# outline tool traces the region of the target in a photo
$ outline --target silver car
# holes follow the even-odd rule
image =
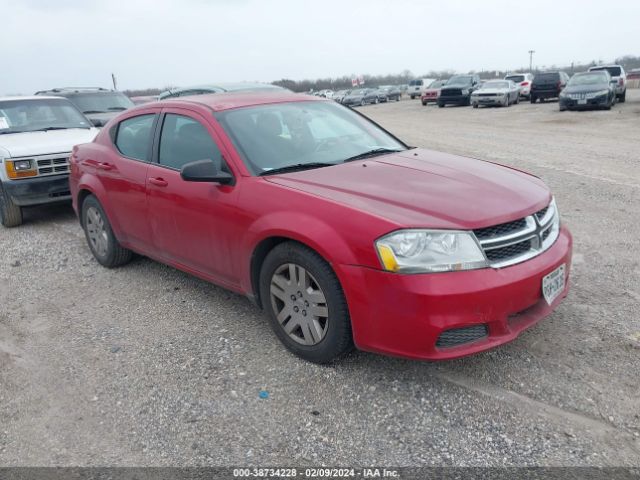
[[[471,103],[474,108],[478,108],[480,105],[501,106],[507,107],[515,103],[519,103],[520,91],[520,87],[510,80],[491,80],[483,83],[481,87],[474,91],[471,96]]]

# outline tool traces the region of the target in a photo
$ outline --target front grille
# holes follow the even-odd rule
[[[490,93],[478,93],[477,95],[480,97],[491,97],[500,96],[500,94]]]
[[[505,223],[490,227],[474,230],[476,237],[480,240],[488,239],[496,237],[500,237],[511,233],[517,231],[524,229],[526,226],[526,222],[524,218],[511,222]]]
[[[460,96],[463,94],[462,93],[461,89],[442,89],[441,92],[441,96]]]
[[[51,175],[66,174],[70,172],[69,157],[71,153],[59,153],[57,154],[43,155],[31,157],[22,157],[14,159],[16,160],[31,160],[32,164],[36,166],[37,170],[38,176],[46,176]]]
[[[436,342],[436,347],[441,348],[449,348],[473,342],[488,336],[488,329],[486,323],[472,326],[447,330],[441,333]]]
[[[531,240],[527,240],[520,242],[503,247],[484,251],[491,262],[496,262],[503,261],[517,257],[529,251],[532,246]]]
[[[513,221],[474,230],[475,235],[490,265],[494,268],[500,268],[524,261],[541,253],[552,245],[560,232],[554,224],[554,220],[557,214],[553,203],[531,215]]]

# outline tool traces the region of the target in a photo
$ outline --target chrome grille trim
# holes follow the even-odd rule
[[[489,265],[493,268],[501,268],[523,262],[540,254],[552,246],[559,234],[559,230],[556,226],[555,219],[558,214],[554,199],[548,206],[524,218],[525,227],[502,235],[485,238],[478,237],[475,232],[483,232],[486,228],[474,230],[474,234],[478,243],[482,249]],[[511,257],[519,244],[525,251]],[[503,249],[505,258],[495,259],[501,255],[499,249]]]
[[[32,164],[37,167],[37,177],[66,174],[70,173],[70,165],[69,160],[71,152],[60,153],[34,156],[16,157],[12,158],[13,161],[22,160],[31,160]]]

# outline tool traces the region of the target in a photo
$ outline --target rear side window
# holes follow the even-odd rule
[[[149,161],[149,153],[155,114],[146,114],[126,119],[119,123],[115,141],[115,145],[122,155],[131,158],[143,161]]]
[[[199,122],[189,117],[175,114],[167,114],[164,120],[160,139],[159,156],[159,164],[179,170],[186,164],[194,161],[208,159],[213,161],[219,170],[223,169],[221,152],[205,127]]]

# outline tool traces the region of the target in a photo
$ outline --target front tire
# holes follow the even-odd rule
[[[531,104],[535,104],[537,99],[535,96],[531,95],[530,98],[530,102]]]
[[[132,252],[122,247],[116,238],[106,215],[100,203],[95,196],[91,195],[84,200],[82,207],[82,224],[89,247],[96,260],[102,265],[108,268],[114,268],[128,263],[132,257]]]
[[[267,255],[261,269],[260,278],[260,297],[274,331],[279,339],[291,352],[308,361],[316,363],[328,363],[349,352],[353,347],[351,324],[346,300],[341,286],[331,266],[316,252],[296,242],[285,242],[278,245]]]
[[[440,108],[444,108],[445,104],[444,103],[438,102],[438,107]]]
[[[19,227],[23,222],[22,208],[14,203],[12,199],[4,189],[0,182],[0,224],[7,228]]]

